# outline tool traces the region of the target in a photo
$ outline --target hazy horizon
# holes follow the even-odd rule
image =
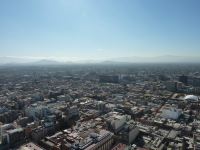
[[[5,65],[10,64],[8,65],[16,64],[21,65],[19,64],[26,65],[33,65],[31,64],[38,65],[54,65],[73,64],[77,64],[75,63],[82,64],[88,64],[86,63],[93,64],[99,63],[102,64],[110,64],[137,63],[200,63],[200,57],[196,56],[197,57],[182,56],[166,55],[162,55],[164,56],[146,57],[140,57],[136,56],[122,57],[111,58],[103,59],[81,59],[83,60],[77,59],[72,59],[74,60],[64,57],[60,58],[52,57],[16,57],[14,56],[0,57],[0,65]]]

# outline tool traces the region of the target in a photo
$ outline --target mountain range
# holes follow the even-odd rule
[[[111,61],[118,62],[136,63],[200,63],[200,57],[190,56],[181,56],[167,55],[163,55],[163,56],[147,57],[139,57],[135,56],[131,57],[124,57],[111,59]]]
[[[200,57],[196,56],[181,56],[167,55],[163,55],[165,56],[147,57],[139,57],[135,56],[129,57],[125,57],[113,58],[102,60],[88,60],[74,61],[70,61],[68,60],[64,61],[48,59],[30,58],[8,57],[0,57],[0,65],[30,65],[52,65],[71,64],[82,64],[91,63],[89,64],[96,63],[110,64],[113,63],[200,63]]]

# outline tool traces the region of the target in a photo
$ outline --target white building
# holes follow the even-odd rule
[[[116,117],[115,115],[111,121],[111,124],[114,129],[117,130],[123,126],[125,124],[126,120],[126,116],[122,115],[124,116],[116,115]]]
[[[181,110],[176,108],[177,107],[171,106],[165,106],[162,110],[161,116],[166,119],[171,119],[175,120],[178,119],[179,115],[180,116],[182,112]]]
[[[199,98],[197,96],[193,95],[189,95],[185,96],[184,100],[192,102],[198,102]]]
[[[118,132],[125,124],[128,119],[129,119],[131,118],[126,115],[120,115],[120,114],[116,112],[112,112],[110,113],[109,113],[107,117],[109,122],[110,122],[110,124],[115,131],[116,132]]]
[[[34,119],[38,118],[41,118],[47,116],[48,112],[50,112],[50,110],[45,106],[38,106],[35,104],[33,104],[33,105],[25,109],[25,112],[26,116],[31,117],[33,117]]]
[[[72,101],[72,99],[69,95],[61,95],[57,97],[57,100],[60,101],[70,101],[68,102]]]

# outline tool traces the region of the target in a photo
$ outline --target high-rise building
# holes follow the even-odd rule
[[[182,76],[179,76],[179,82],[181,82],[187,85],[188,83],[188,77],[184,75],[180,75]]]

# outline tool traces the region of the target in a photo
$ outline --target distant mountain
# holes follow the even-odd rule
[[[136,56],[130,57],[123,57],[111,59],[110,61],[116,62],[120,62],[135,63],[200,63],[200,57],[184,56],[165,55],[164,56],[148,57],[134,57]]]
[[[53,60],[44,59],[40,60],[36,62],[30,63],[33,65],[57,65],[66,64],[64,62],[60,62]]]
[[[0,65],[10,65],[8,66],[15,65],[57,65],[64,64],[64,62],[59,62],[54,60],[44,59],[38,59],[26,58],[10,57],[0,57]]]
[[[60,61],[49,59],[30,58],[8,57],[0,57],[0,65],[42,65],[56,65],[75,64],[96,64],[94,63],[101,64],[116,64],[135,63],[200,63],[200,57],[198,56],[181,56],[167,55],[163,55],[165,56],[147,57],[138,57],[134,56],[130,57],[126,57],[112,58],[104,60],[89,60],[71,61]]]
[[[24,58],[12,57],[6,56],[8,57],[0,57],[0,63],[1,65],[10,64],[15,64],[28,63],[36,61],[35,59],[28,58]]]

